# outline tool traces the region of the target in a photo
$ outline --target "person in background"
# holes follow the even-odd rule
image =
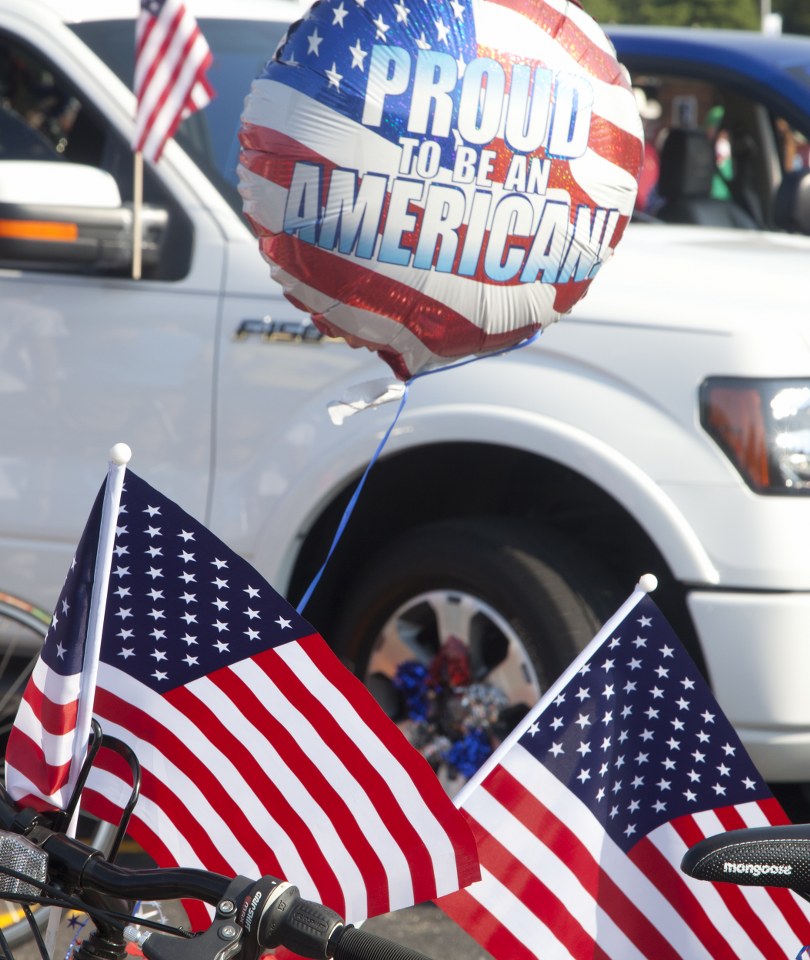
[[[729,185],[733,177],[734,169],[730,139],[727,131],[723,126],[725,110],[722,105],[716,105],[708,111],[704,120],[704,129],[714,146],[717,171],[712,181],[711,195],[714,199],[731,200],[733,196]]]
[[[644,90],[639,87],[633,87],[638,109],[642,120],[645,140],[643,165],[638,186],[636,209],[650,213],[656,206],[656,189],[660,168],[660,161],[656,141],[660,130],[661,106],[657,100],[648,98]]]

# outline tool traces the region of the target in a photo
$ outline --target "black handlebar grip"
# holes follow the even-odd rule
[[[274,945],[283,944],[286,948],[302,957],[318,960],[326,960],[330,955],[328,951],[330,941],[336,930],[340,929],[344,923],[338,914],[321,904],[295,897],[290,903],[278,926],[274,938]],[[266,933],[259,939],[266,944],[270,938]],[[269,927],[263,919],[263,926],[266,931]]]
[[[301,898],[297,886],[266,875],[240,894],[237,909],[237,921],[245,932],[247,940],[256,947],[270,949],[282,945],[299,956],[316,960],[329,960],[331,940],[343,927],[343,920],[336,912],[321,904]]]
[[[333,955],[334,960],[431,960],[426,955],[390,940],[351,926],[347,926],[341,931]]]

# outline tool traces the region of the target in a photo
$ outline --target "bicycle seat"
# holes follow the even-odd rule
[[[740,885],[768,886],[788,888],[810,900],[810,824],[785,825],[732,830],[700,841],[688,850],[682,859],[681,870],[688,875],[701,880],[730,882]]]

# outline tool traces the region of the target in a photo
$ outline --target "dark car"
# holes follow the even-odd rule
[[[607,26],[620,61],[628,68],[636,90],[647,136],[647,156],[637,209],[640,218],[651,217],[672,222],[778,229],[810,234],[810,37],[694,28]]]

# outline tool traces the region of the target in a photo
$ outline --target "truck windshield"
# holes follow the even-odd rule
[[[205,109],[184,120],[175,138],[214,183],[232,207],[241,214],[242,202],[237,190],[238,134],[242,109],[253,79],[260,74],[267,60],[271,58],[288,25],[277,21],[256,21],[232,19],[200,19],[199,24],[211,48],[214,60],[208,76],[216,94]],[[131,88],[134,74],[134,20],[111,20],[74,24],[71,29]]]

